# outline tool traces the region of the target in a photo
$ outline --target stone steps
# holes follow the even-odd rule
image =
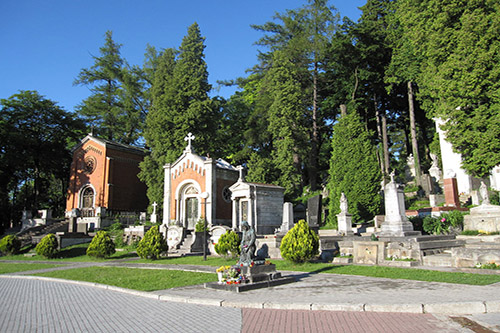
[[[440,253],[442,254],[438,254],[428,255],[423,257],[423,266],[440,267],[452,267],[452,258],[450,253]]]

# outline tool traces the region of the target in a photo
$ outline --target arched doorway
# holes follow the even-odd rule
[[[199,198],[200,192],[193,184],[187,184],[181,192],[180,201],[180,210],[181,214],[180,219],[182,222],[183,226],[190,230],[195,229],[196,222],[200,219],[200,202]]]
[[[87,217],[94,216],[95,191],[94,190],[91,186],[86,186],[88,187],[83,188],[81,192],[80,199],[80,207],[82,214],[83,217]]]

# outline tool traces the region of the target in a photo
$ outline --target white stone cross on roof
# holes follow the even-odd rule
[[[186,141],[188,141],[188,146],[186,148],[187,151],[191,151],[192,147],[191,146],[191,141],[195,139],[195,137],[190,131],[187,136],[183,139]]]

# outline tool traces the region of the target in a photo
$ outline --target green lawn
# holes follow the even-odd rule
[[[38,263],[34,264],[26,263],[0,263],[0,274],[12,273],[26,271],[41,269],[57,267],[61,265],[50,264],[46,264]]]
[[[72,280],[92,282],[116,286],[135,290],[148,291],[158,290],[184,286],[201,284],[208,282],[216,281],[217,277],[215,273],[202,273],[173,270],[140,269],[117,267],[87,267],[85,268],[79,268],[35,274],[37,276],[52,277]]]

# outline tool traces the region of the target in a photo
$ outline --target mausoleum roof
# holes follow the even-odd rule
[[[125,144],[120,143],[105,139],[94,136],[91,133],[84,138],[71,150],[75,151],[89,141],[93,141],[103,146],[111,148],[141,155],[145,155],[147,152],[145,149]]]

